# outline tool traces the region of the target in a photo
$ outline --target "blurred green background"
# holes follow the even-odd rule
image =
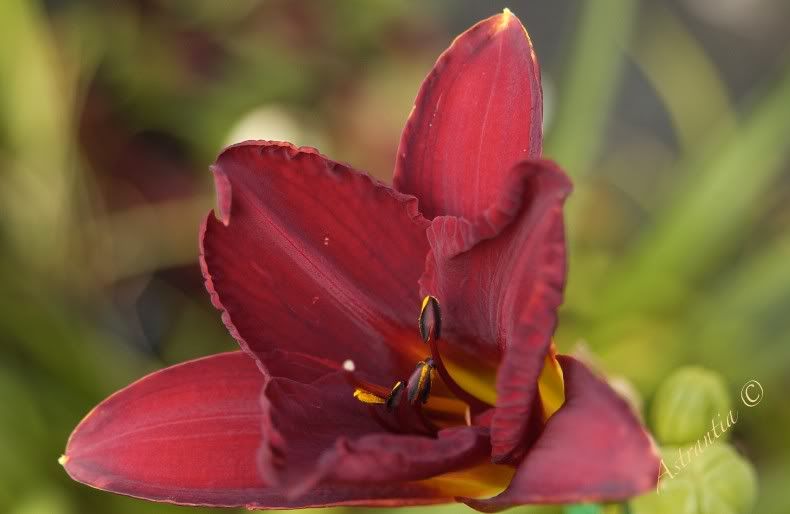
[[[70,481],[56,461],[72,428],[90,408],[113,391],[148,372],[193,357],[234,348],[203,290],[197,262],[197,225],[215,201],[208,165],[225,144],[248,138],[279,139],[310,146],[389,181],[400,132],[422,78],[453,37],[478,20],[510,7],[529,28],[542,64],[546,105],[546,155],[561,162],[577,184],[568,208],[571,272],[557,342],[562,350],[584,354],[610,376],[628,379],[648,406],[660,381],[684,364],[698,364],[722,375],[741,414],[731,443],[758,469],[759,497],[755,513],[790,513],[790,413],[784,397],[790,385],[790,130],[790,4],[784,0],[427,1],[151,0],[3,0],[0,4],[0,492],[0,513],[33,514],[187,512],[181,508],[151,504],[95,491]],[[740,386],[752,378],[763,384],[766,399],[752,409],[739,402]],[[470,511],[453,505],[439,512]],[[520,512],[560,512],[546,507]]]

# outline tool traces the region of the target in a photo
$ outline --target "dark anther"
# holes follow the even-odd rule
[[[418,320],[418,326],[423,342],[427,343],[430,339],[439,340],[441,333],[441,312],[438,300],[432,296],[426,296],[423,300],[420,313]]]
[[[408,381],[407,392],[407,398],[410,404],[414,404],[418,401],[423,404],[427,402],[430,394],[434,365],[432,359],[429,358],[418,363],[415,368]]]
[[[439,352],[439,343],[441,328],[441,313],[438,301],[434,296],[426,296],[423,300],[418,323],[422,340],[429,345],[432,357],[424,362],[430,362],[431,370],[435,369],[445,385],[458,399],[468,404],[472,409],[474,413],[482,412],[491,406],[467,392],[454,381],[446,367]],[[413,379],[417,373],[416,369],[409,381],[410,395]],[[430,389],[430,382],[427,387]],[[427,399],[427,392],[424,397]]]
[[[388,411],[391,411],[400,404],[401,399],[403,394],[404,386],[403,381],[399,381],[395,383],[385,401],[385,405]]]

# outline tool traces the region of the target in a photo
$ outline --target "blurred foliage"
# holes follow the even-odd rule
[[[423,75],[456,33],[506,6],[502,2],[362,0],[336,2],[272,0],[126,0],[114,2],[54,0],[5,0],[0,3],[0,197],[0,308],[0,511],[16,513],[183,512],[180,508],[146,503],[94,491],[69,481],[56,461],[79,418],[109,393],[151,370],[234,346],[203,292],[196,257],[197,227],[214,202],[207,166],[223,145],[243,134],[318,146],[323,152],[388,180],[401,128]],[[701,365],[721,373],[737,399],[738,384],[757,378],[767,394],[760,406],[743,409],[731,442],[755,464],[761,489],[755,512],[789,512],[790,411],[781,407],[781,394],[790,384],[790,265],[788,135],[790,131],[790,42],[782,22],[790,14],[783,0],[753,0],[745,11],[704,0],[569,2],[508,2],[529,27],[542,60],[547,103],[546,154],[567,167],[577,185],[568,210],[572,268],[557,343],[568,352],[582,341],[607,373],[627,378],[646,399],[652,397],[660,381],[681,365]],[[464,506],[446,506],[418,511],[461,512]],[[561,512],[554,507],[515,509],[533,513]]]

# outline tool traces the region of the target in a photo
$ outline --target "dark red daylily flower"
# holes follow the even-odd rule
[[[556,164],[540,159],[542,106],[539,70],[529,37],[520,22],[508,11],[477,24],[452,42],[424,83],[405,128],[398,153],[393,189],[309,149],[276,142],[244,142],[224,150],[212,168],[218,193],[218,218],[210,213],[201,229],[201,261],[207,289],[225,324],[244,351],[207,357],[156,372],[108,398],[85,418],[70,438],[62,463],[72,478],[101,489],[152,500],[194,505],[282,508],[335,505],[409,505],[461,501],[486,512],[524,503],[557,503],[623,499],[653,488],[658,475],[658,458],[651,440],[625,402],[578,360],[555,354],[551,341],[566,275],[562,205],[571,184]]]

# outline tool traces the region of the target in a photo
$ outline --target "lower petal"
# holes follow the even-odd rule
[[[316,485],[297,497],[263,479],[261,471],[262,441],[271,428],[266,405],[260,396],[266,380],[250,357],[241,352],[216,355],[184,363],[153,373],[111,396],[90,412],[75,430],[60,461],[73,479],[98,489],[149,500],[186,505],[259,508],[299,508],[338,505],[390,506],[446,503],[471,488],[451,487],[446,480],[341,483],[327,480]],[[463,475],[454,482],[478,479],[476,475]],[[312,373],[309,364],[300,375],[304,378]]]
[[[429,489],[440,491],[449,498],[462,494],[478,494],[482,491],[501,490],[508,482],[501,479],[501,473],[493,473],[498,478],[492,483],[471,471],[488,463],[491,451],[488,428],[476,426],[457,426],[439,431],[436,437],[415,434],[408,426],[398,434],[400,420],[396,411],[388,412],[384,406],[363,404],[353,398],[354,387],[348,383],[346,374],[329,363],[300,355],[281,351],[269,355],[264,362],[266,368],[280,375],[272,377],[265,390],[267,410],[271,413],[272,430],[266,434],[266,445],[261,455],[263,476],[288,492],[290,497],[297,498],[327,484],[338,483],[362,487],[391,485],[398,483],[420,484]],[[457,472],[457,478],[439,476]],[[394,431],[389,431],[382,426],[382,421]]]
[[[338,439],[332,449],[324,454],[308,477],[303,478],[292,491],[296,496],[312,489],[317,484],[328,481],[351,482],[365,484],[425,480],[450,472],[469,469],[485,462],[491,453],[487,430],[480,427],[464,427],[447,428],[439,432],[436,438],[414,435],[372,434],[356,440]]]
[[[486,500],[463,500],[469,505],[481,511],[492,512],[520,504],[547,503],[552,504],[585,502],[618,501],[638,495],[655,487],[659,474],[659,455],[650,437],[627,403],[602,380],[591,373],[582,363],[568,356],[559,356],[558,360],[564,371],[566,402],[548,421],[543,432],[521,463],[511,483],[502,494]]]
[[[263,417],[260,400],[265,378],[250,357],[241,352],[216,355],[174,366],[149,375],[111,396],[91,411],[73,432],[61,461],[69,475],[74,479],[96,488],[145,499],[192,505],[238,506],[253,503],[265,493],[266,485],[259,476],[256,456],[262,439]]]

